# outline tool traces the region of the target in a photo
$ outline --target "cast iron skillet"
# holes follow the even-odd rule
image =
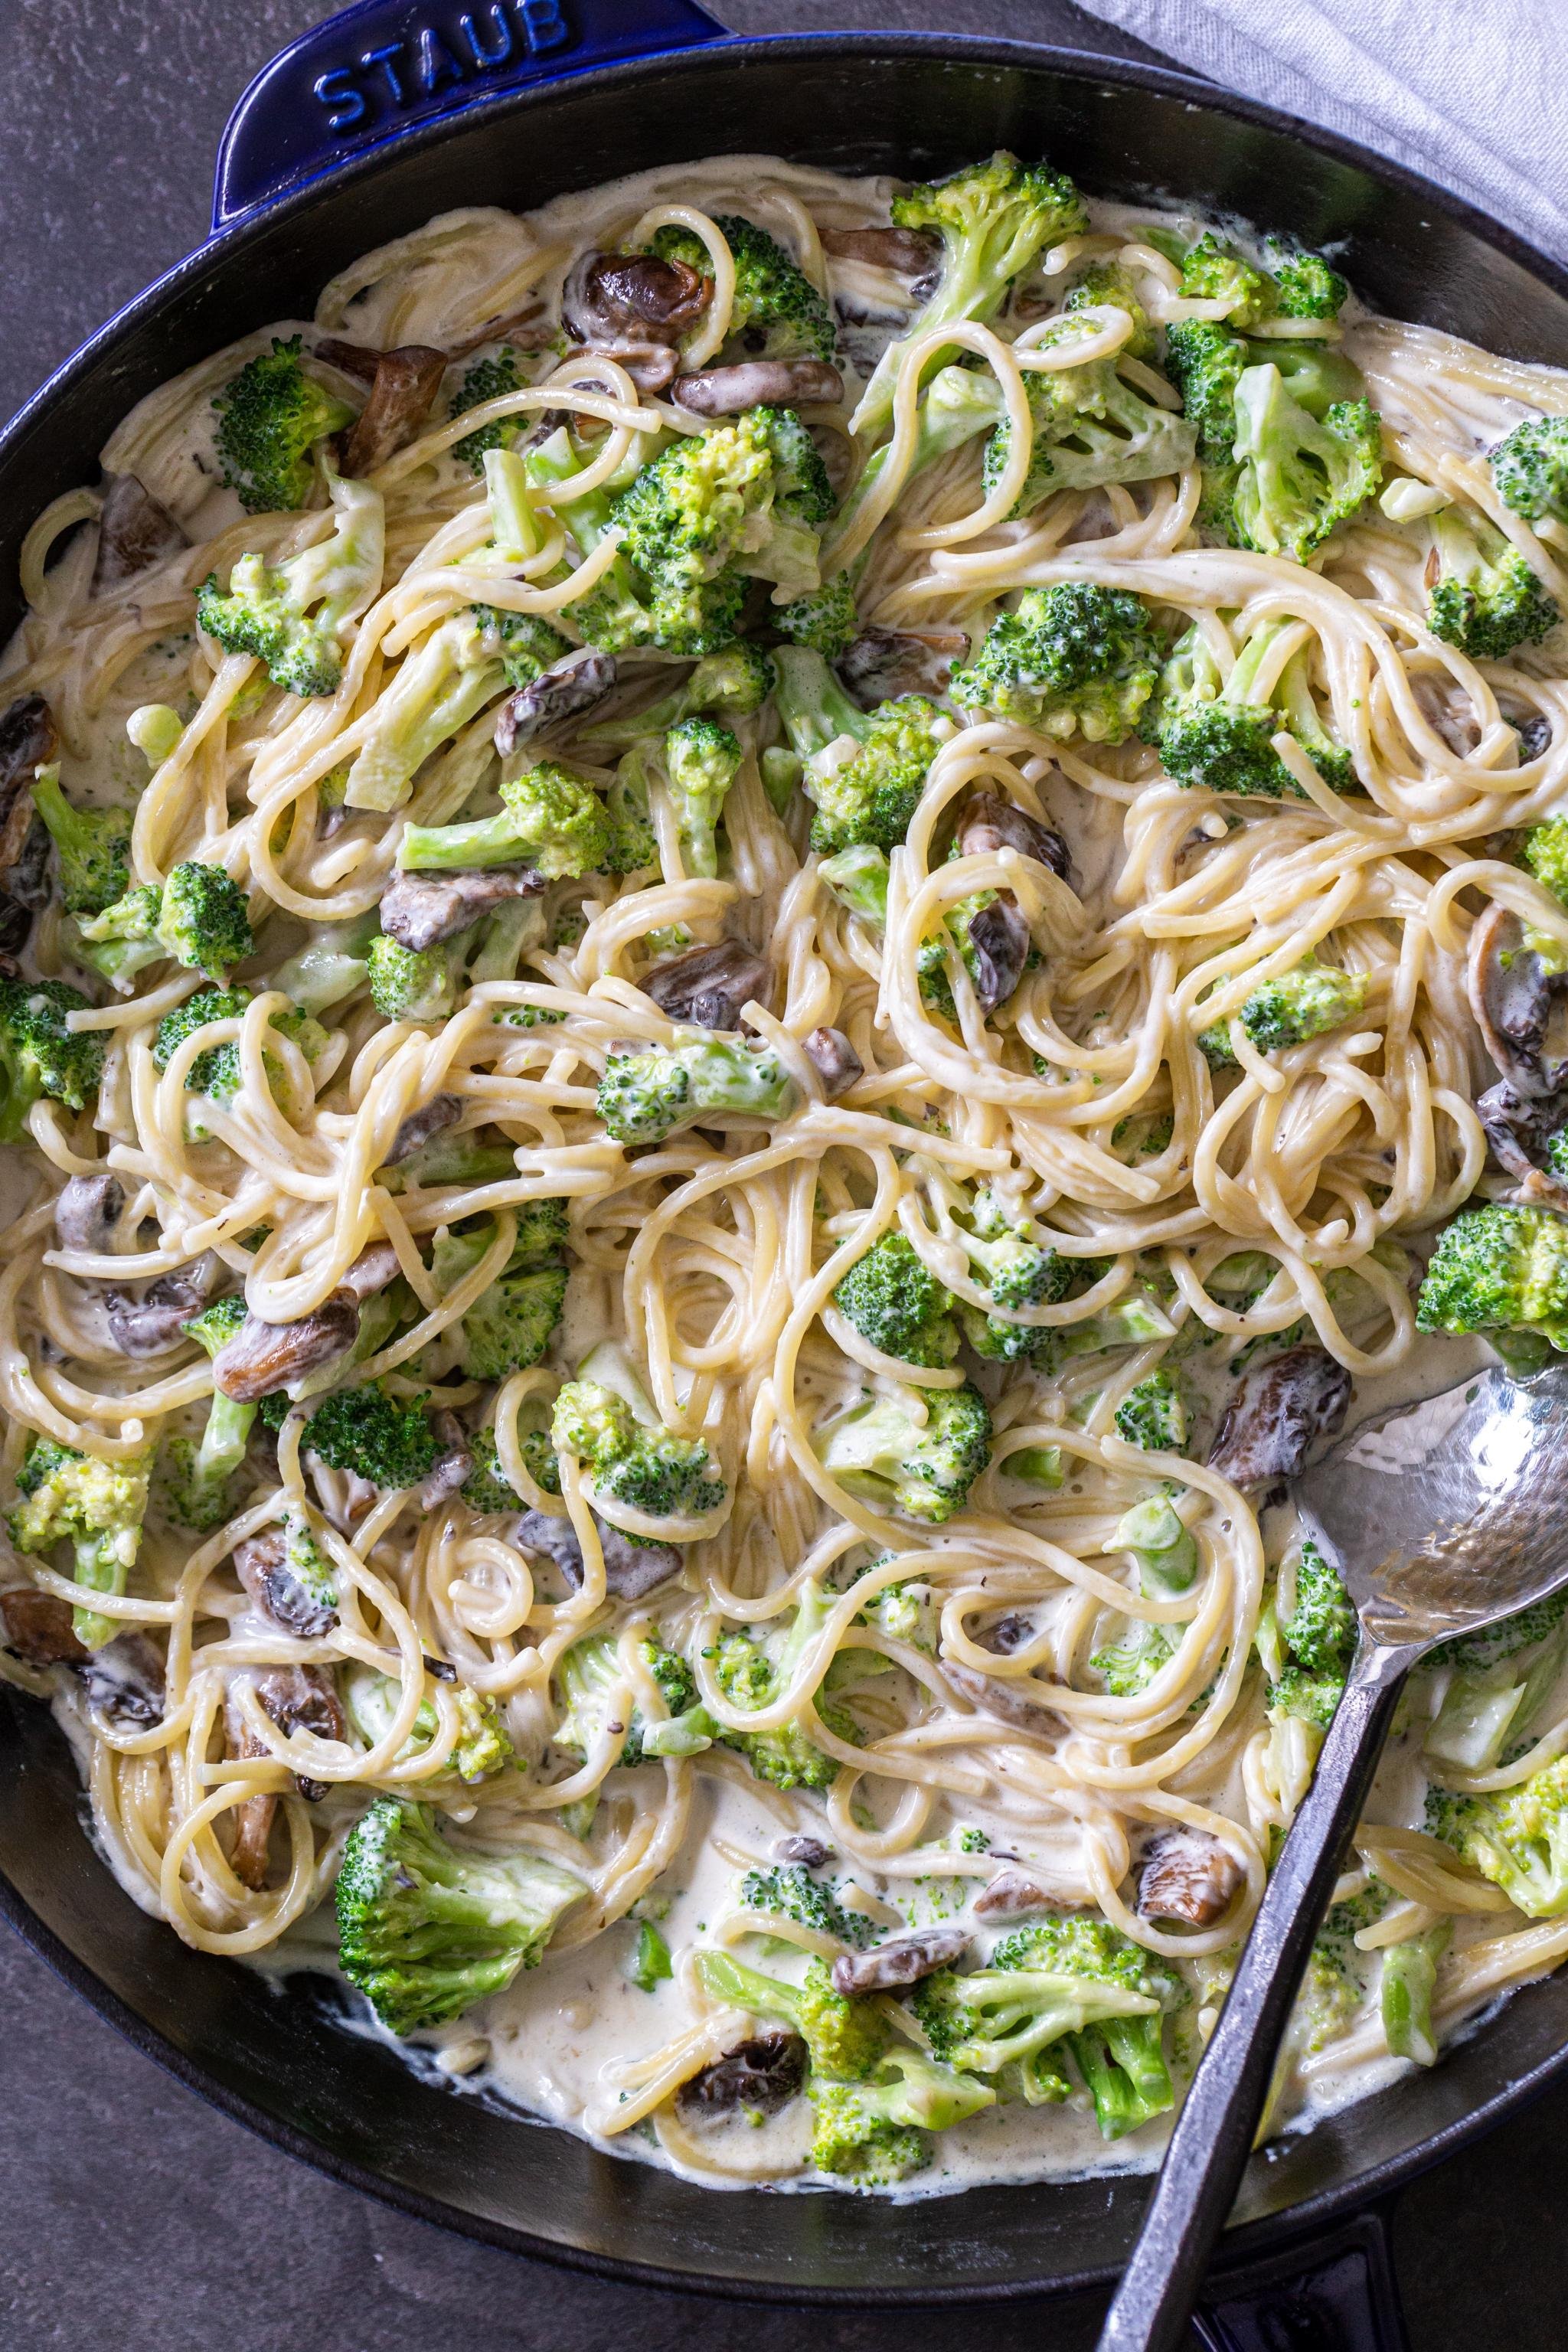
[[[1489,221],[1395,166],[1173,72],[1022,45],[893,34],[731,40],[689,0],[368,0],[296,43],[247,92],[223,142],[212,238],[89,342],[0,436],[0,636],[19,618],[16,549],[45,500],[93,475],[96,450],[137,398],[232,338],[281,315],[309,316],[322,280],[359,255],[450,206],[488,202],[521,209],[617,173],[716,152],[765,151],[850,171],[928,174],[1005,145],[1063,165],[1093,194],[1167,194],[1334,247],[1362,294],[1387,311],[1450,328],[1496,351],[1568,365],[1568,277]],[[279,1994],[237,1965],[195,1954],[131,1905],[89,1848],[74,1766],[45,1710],[8,1692],[0,1712],[0,1903],[20,1933],[140,2047],[266,2137],[355,2186],[468,2234],[595,2273],[721,2294],[848,2305],[1001,2299],[1102,2284],[1121,2266],[1145,2195],[1138,2179],[989,2189],[899,2206],[840,2196],[707,2192],[419,2077],[375,2041],[343,2032],[336,1991],[310,1979]],[[1373,2208],[1397,2186],[1531,2095],[1568,2057],[1568,1978],[1525,1990],[1440,2066],[1253,2160],[1205,2330],[1217,2352],[1305,2342],[1396,2352],[1404,2341]]]

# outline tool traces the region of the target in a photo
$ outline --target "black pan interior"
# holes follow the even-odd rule
[[[302,194],[192,257],[93,341],[0,440],[0,635],[17,619],[16,548],[46,499],[93,475],[95,451],[135,399],[233,337],[279,316],[310,315],[320,284],[353,257],[447,207],[484,200],[517,208],[662,161],[763,149],[846,170],[927,173],[1005,144],[1050,157],[1099,195],[1166,194],[1342,249],[1343,266],[1369,301],[1515,355],[1568,364],[1568,278],[1430,189],[1175,77],[1007,46],[871,35],[735,45],[487,106]],[[1131,2242],[1144,2189],[1129,2179],[988,2190],[897,2206],[841,2197],[703,2191],[420,2079],[377,2042],[340,2030],[330,1989],[300,1979],[282,1995],[237,1965],[194,1954],[129,1902],[89,1849],[72,1760],[44,1710],[8,1693],[0,1707],[0,1897],[21,1931],[141,2045],[219,2103],[303,2157],[427,2217],[554,2259],[720,2293],[849,2302],[1002,2296],[1078,2284],[1114,2271]],[[1253,2160],[1236,2250],[1359,2200],[1434,2158],[1546,2078],[1568,2045],[1568,1979],[1529,1990],[1439,2068]]]

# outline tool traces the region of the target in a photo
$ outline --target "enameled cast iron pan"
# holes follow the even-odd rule
[[[1023,45],[890,34],[733,40],[687,0],[367,0],[309,35],[273,64],[241,101],[220,153],[213,238],[91,340],[0,436],[0,639],[19,619],[16,557],[23,531],[47,499],[93,475],[98,448],[135,400],[223,343],[279,316],[310,316],[323,280],[363,252],[453,206],[486,202],[521,209],[626,172],[717,152],[770,152],[849,172],[941,173],[1003,144],[1051,159],[1097,195],[1166,195],[1333,247],[1373,305],[1454,331],[1498,352],[1568,365],[1568,277],[1479,215],[1373,156],[1172,72]],[[845,2196],[707,2192],[417,2076],[378,2044],[335,2023],[336,1993],[310,1979],[279,1994],[237,1965],[195,1953],[132,1906],[89,1849],[76,1771],[45,1709],[7,1692],[0,1707],[0,1904],[33,1946],[146,2053],[267,2137],[352,2184],[471,2235],[586,2270],[692,2290],[780,2300],[883,2304],[998,2299],[1107,2281],[1130,2246],[1145,2192],[1139,2179],[990,2189],[900,2206]],[[1568,2058],[1568,1977],[1523,1990],[1443,2064],[1254,2159],[1205,2331],[1217,2352],[1289,2343],[1398,2352],[1404,2342],[1374,2208],[1396,2186],[1531,2095]]]

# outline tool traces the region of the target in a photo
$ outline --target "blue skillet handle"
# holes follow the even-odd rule
[[[1409,2352],[1382,2210],[1372,2210],[1317,2240],[1283,2250],[1253,2266],[1214,2273],[1192,2324],[1206,2352]]]
[[[227,124],[217,158],[213,214],[214,232],[231,226],[248,211],[319,179],[348,160],[395,142],[410,131],[508,91],[625,60],[683,49],[727,37],[727,30],[693,0],[360,0],[292,43],[248,86]]]

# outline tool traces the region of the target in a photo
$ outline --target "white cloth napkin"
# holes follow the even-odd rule
[[[1553,257],[1568,261],[1568,0],[1079,0],[1089,11],[1218,82],[1390,155],[1461,195]]]

